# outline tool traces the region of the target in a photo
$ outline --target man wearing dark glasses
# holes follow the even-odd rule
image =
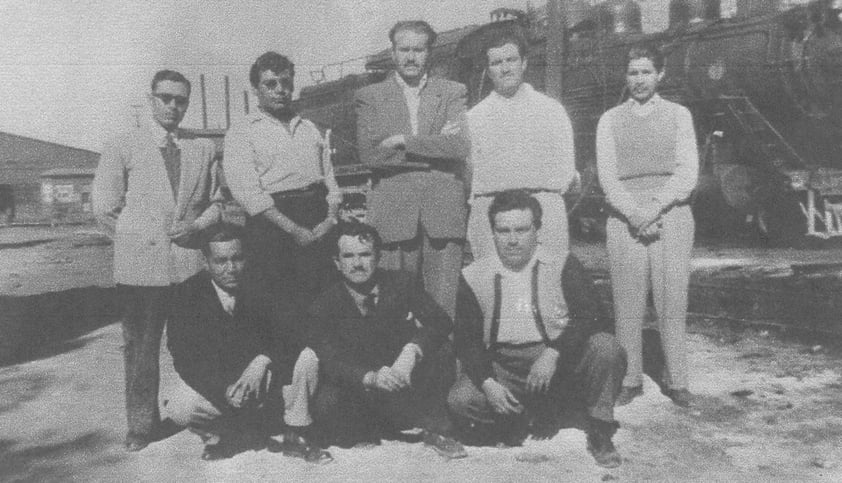
[[[138,451],[160,436],[158,400],[160,342],[165,322],[169,316],[173,287],[201,270],[203,266],[201,254],[197,247],[199,231],[219,221],[221,211],[213,144],[210,140],[190,138],[178,129],[189,105],[190,83],[181,73],[164,69],[153,76],[149,98],[153,122],[142,128],[132,130],[119,136],[104,147],[94,180],[93,191],[94,213],[114,239],[114,278],[124,307],[123,318],[127,420],[129,429],[124,444],[129,451]]]
[[[299,117],[291,105],[294,86],[294,65],[286,56],[270,51],[257,58],[250,71],[250,81],[258,101],[258,109],[234,123],[225,136],[224,173],[233,197],[247,212],[245,249],[248,262],[245,283],[252,290],[259,290],[276,296],[284,294],[306,306],[319,291],[325,278],[333,273],[329,254],[321,240],[336,223],[336,214],[341,198],[330,164],[322,158],[323,137],[314,124]]]

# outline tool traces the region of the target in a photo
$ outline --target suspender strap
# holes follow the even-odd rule
[[[540,309],[538,295],[539,290],[538,287],[538,270],[539,264],[536,262],[532,269],[531,286],[531,303],[534,319],[538,330],[545,344],[549,344],[550,342],[541,314]]]
[[[494,279],[494,301],[491,324],[489,342],[489,347],[494,348],[497,344],[500,321],[501,301],[501,274],[496,273]]]

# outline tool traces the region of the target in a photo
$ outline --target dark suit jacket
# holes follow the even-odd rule
[[[613,320],[606,316],[591,278],[579,260],[571,253],[565,262],[560,282],[568,311],[569,322],[562,335],[549,344],[560,353],[559,363],[575,363],[581,358],[588,338],[596,332],[614,332]],[[484,316],[475,295],[465,279],[461,277],[457,298],[454,337],[454,343],[457,357],[462,363],[462,369],[477,387],[481,387],[483,381],[494,375],[492,367],[492,348],[486,348],[483,340],[484,326]]]
[[[404,346],[410,342],[416,343],[421,349],[425,357],[432,356],[448,338],[453,326],[450,318],[419,285],[410,273],[395,271],[380,270],[376,273],[379,289],[377,306],[372,314],[362,315],[344,283],[338,282],[317,297],[309,311],[309,346],[314,349],[319,358],[321,375],[346,387],[362,388],[363,377],[368,372],[392,365]]]
[[[227,407],[225,392],[228,386],[237,381],[250,362],[259,354],[264,354],[272,360],[273,380],[281,382],[289,379],[296,360],[303,347],[292,325],[299,320],[290,320],[283,326],[290,327],[285,330],[272,321],[268,314],[272,313],[266,304],[244,295],[238,296],[233,316],[228,315],[224,310],[212,284],[210,274],[204,270],[177,286],[173,302],[173,312],[167,324],[168,348],[173,358],[175,369],[184,382],[220,409]]]
[[[356,92],[355,99],[357,119],[357,142],[361,161],[378,172],[382,177],[368,197],[368,222],[377,228],[386,243],[414,239],[420,222],[431,238],[464,238],[467,211],[466,198],[467,191],[462,181],[464,163],[470,149],[467,134],[441,135],[441,129],[449,122],[463,122],[466,109],[466,89],[462,84],[430,76],[421,93],[418,116],[418,134],[413,136],[404,93],[394,73],[382,82],[368,86]],[[406,151],[385,150],[377,147],[386,137],[403,133],[406,138]]]

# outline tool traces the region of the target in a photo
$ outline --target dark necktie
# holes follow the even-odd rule
[[[365,310],[365,315],[372,315],[376,307],[376,294],[370,292],[365,298],[363,302],[363,306]]]
[[[176,144],[174,139],[172,133],[167,133],[165,146],[161,148],[162,155],[164,159],[167,172],[174,198],[177,198],[178,190],[180,179],[180,150]]]

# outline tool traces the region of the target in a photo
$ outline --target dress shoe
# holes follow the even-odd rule
[[[675,405],[682,407],[690,407],[692,403],[693,399],[693,395],[686,389],[670,389],[666,391],[666,395],[672,400]]]
[[[152,438],[148,436],[144,436],[130,433],[126,437],[124,442],[124,446],[127,451],[132,452],[140,451],[148,446],[152,440]]]
[[[271,452],[280,452],[289,457],[301,458],[310,463],[323,464],[333,461],[332,455],[328,451],[324,450],[300,434],[295,430],[287,428],[284,432],[283,443],[277,444],[272,444],[266,448]]]
[[[205,445],[204,450],[200,458],[205,461],[214,461],[233,457],[237,453],[233,446],[222,441],[217,444],[211,444]]]
[[[642,395],[643,393],[643,389],[642,385],[640,386],[635,386],[631,387],[623,386],[620,393],[617,398],[615,402],[615,406],[623,406],[629,404],[634,399]]]
[[[428,431],[424,431],[422,439],[425,445],[430,447],[440,455],[448,459],[455,459],[467,457],[467,453],[462,444],[452,438]]]
[[[622,457],[617,451],[613,444],[612,439],[617,427],[617,423],[597,420],[592,420],[589,425],[587,436],[587,449],[594,458],[597,465],[604,468],[615,468],[621,465],[622,461]]]

